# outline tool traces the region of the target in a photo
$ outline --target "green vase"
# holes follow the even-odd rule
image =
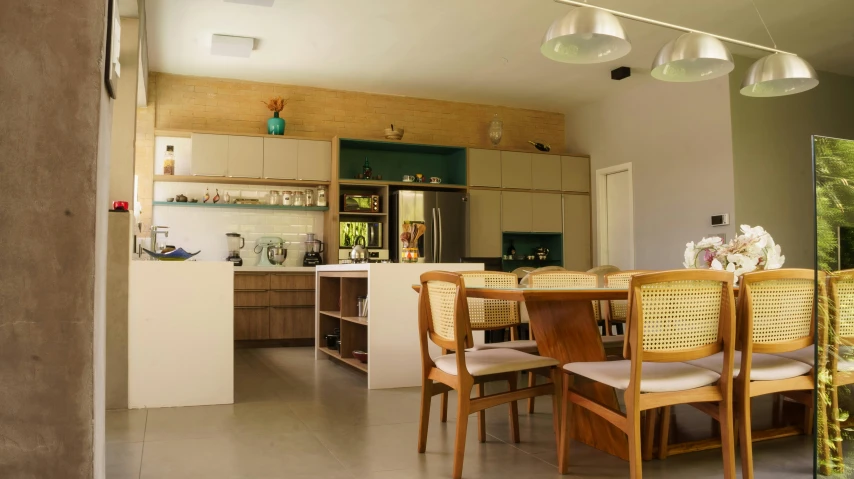
[[[268,128],[268,134],[275,135],[284,135],[285,127],[286,123],[284,119],[279,118],[279,112],[274,112],[274,117],[267,120],[267,124]]]

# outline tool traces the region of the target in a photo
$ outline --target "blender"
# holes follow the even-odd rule
[[[323,264],[321,254],[323,251],[323,243],[315,238],[315,233],[307,233],[307,239],[305,243],[306,250],[303,263],[303,266],[315,266]]]
[[[239,233],[228,233],[226,234],[228,254],[226,261],[230,261],[236,266],[242,266],[243,262],[239,252],[244,246],[245,242]]]

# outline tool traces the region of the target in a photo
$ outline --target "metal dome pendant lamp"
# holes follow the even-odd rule
[[[775,97],[800,93],[816,87],[819,83],[816,72],[807,61],[791,53],[779,50],[754,0],[750,0],[772,43],[773,48],[688,28],[597,6],[574,0],[554,0],[555,2],[577,7],[551,25],[541,46],[542,55],[554,60],[569,63],[598,63],[613,60],[628,54],[631,48],[628,38],[616,16],[679,31],[686,32],[664,46],[653,61],[651,75],[656,79],[673,82],[692,82],[708,80],[726,75],[734,69],[733,57],[723,42],[735,44],[771,53],[755,62],[748,70],[742,82],[740,94],[753,97]]]

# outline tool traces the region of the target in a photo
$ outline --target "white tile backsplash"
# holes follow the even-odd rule
[[[153,225],[169,226],[169,236],[163,242],[193,252],[202,250],[196,258],[201,261],[222,261],[227,257],[226,233],[237,232],[245,238],[245,246],[241,253],[245,266],[257,265],[260,255],[254,253],[255,242],[266,235],[282,238],[288,251],[285,266],[301,266],[305,249],[306,233],[315,233],[317,238],[323,242],[323,211],[240,209],[176,206],[153,206]],[[212,199],[218,189],[221,196],[225,194],[224,185],[233,197],[245,197],[264,198],[272,190],[287,189],[293,191],[295,187],[266,187],[246,185],[226,185],[195,183],[169,183],[159,182],[154,184],[154,201],[164,201],[181,193],[191,199],[196,198],[201,202],[207,186]]]

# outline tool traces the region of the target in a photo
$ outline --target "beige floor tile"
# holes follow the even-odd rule
[[[143,442],[148,410],[142,409],[134,410],[110,410],[106,412],[106,427],[105,434],[107,443]]]
[[[108,443],[106,446],[106,479],[138,479],[140,472],[140,468],[143,451],[143,442],[136,442],[134,443]]]

